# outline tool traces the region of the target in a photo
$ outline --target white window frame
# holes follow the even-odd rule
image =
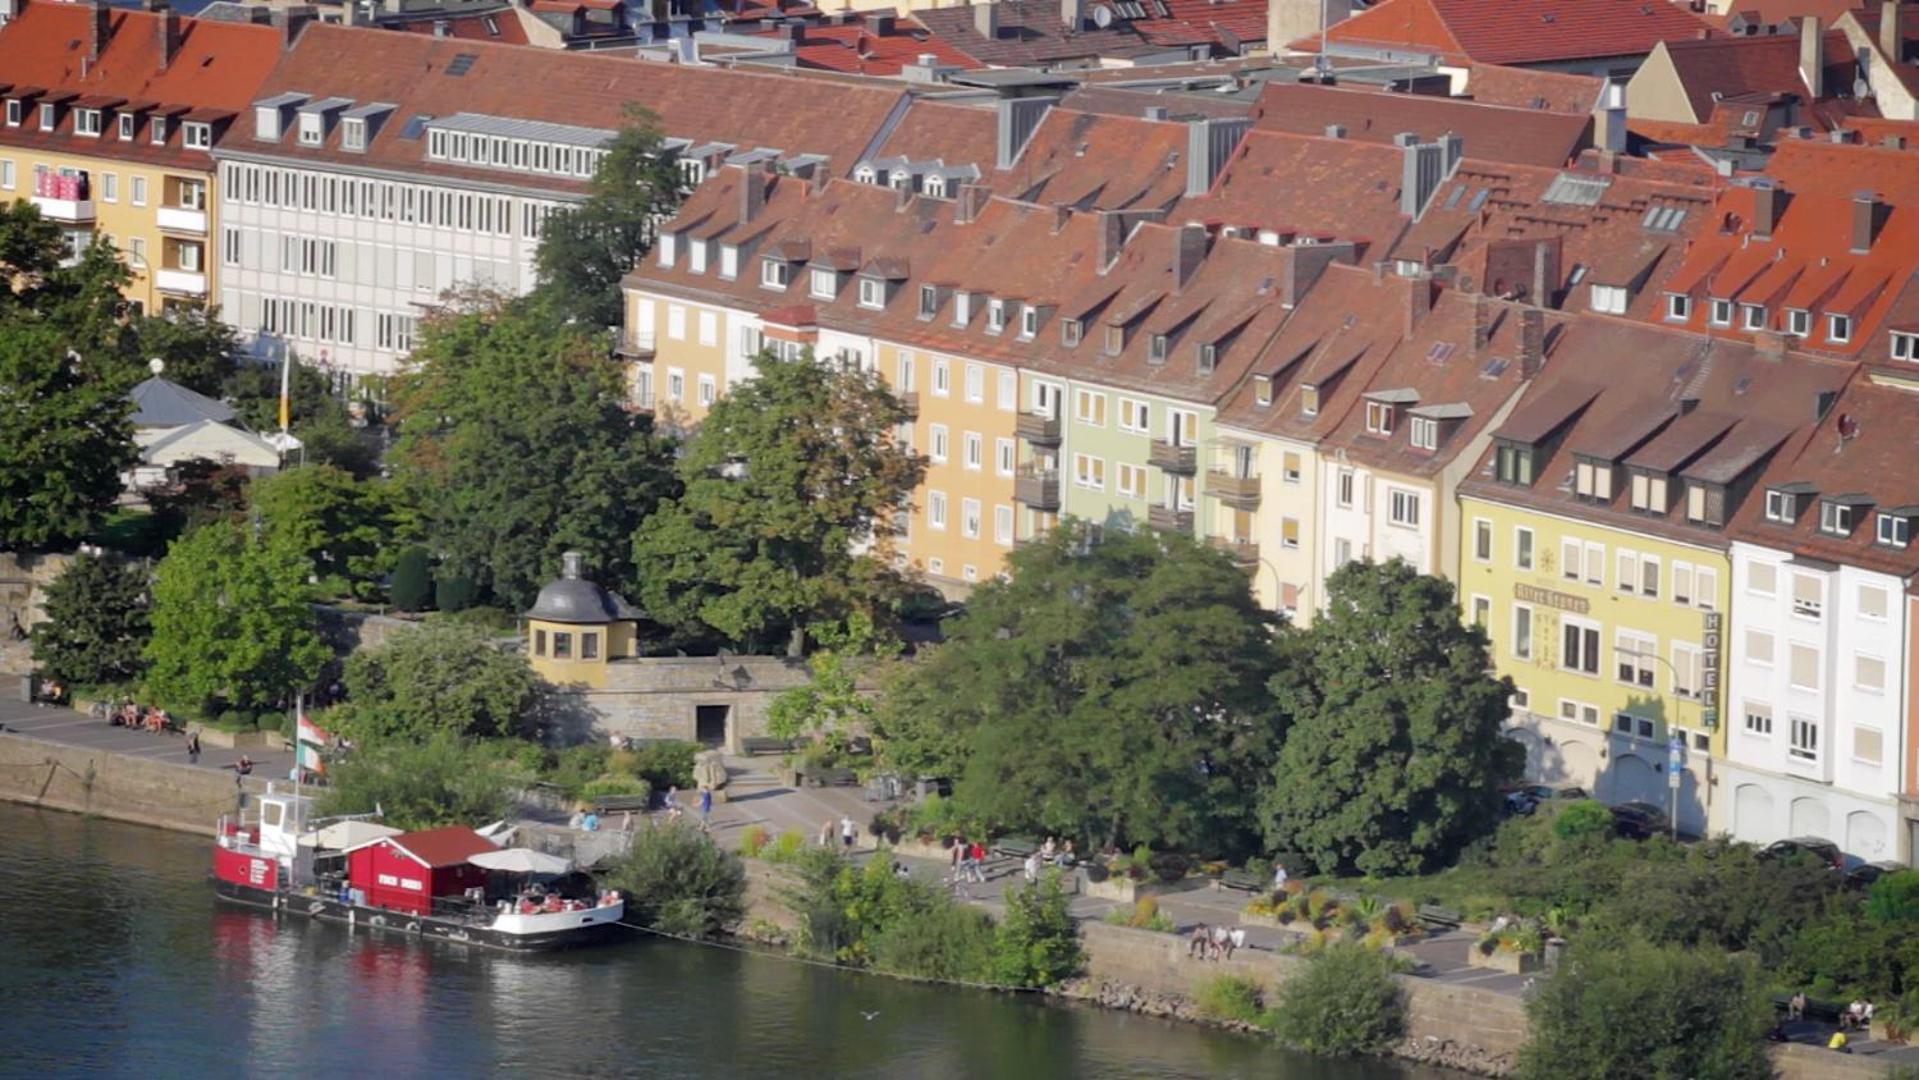
[[[1415,448],[1431,451],[1437,449],[1439,421],[1430,417],[1411,416],[1409,437],[1411,445]]]
[[[1514,531],[1514,564],[1517,569],[1528,570],[1535,570],[1537,558],[1536,541],[1534,531],[1528,526],[1515,526]]]
[[[1411,529],[1420,528],[1422,511],[1420,495],[1416,490],[1396,487],[1388,487],[1388,523],[1394,526]]]

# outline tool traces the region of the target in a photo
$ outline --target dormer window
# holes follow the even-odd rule
[[[1197,362],[1198,370],[1201,375],[1210,375],[1217,367],[1217,345],[1213,343],[1202,343],[1197,346]]]
[[[964,327],[970,323],[973,297],[971,293],[962,291],[955,294],[952,325],[956,327]]]
[[[912,176],[910,172],[903,169],[891,171],[889,182],[890,188],[896,191],[906,191],[912,189]]]
[[[1591,286],[1590,304],[1592,312],[1622,315],[1626,313],[1628,300],[1628,291],[1624,287],[1596,284]]]
[[[1064,347],[1075,347],[1081,342],[1083,331],[1083,325],[1082,320],[1071,318],[1061,320],[1061,339]]]
[[[1302,386],[1300,393],[1300,406],[1302,415],[1309,417],[1317,416],[1320,409],[1320,393],[1317,385],[1309,385]]]
[[[788,287],[790,280],[790,267],[785,261],[775,258],[764,258],[761,263],[760,283],[762,287],[783,291]]]
[[[854,178],[857,183],[878,185],[878,177],[875,169],[869,165],[861,165],[855,170]]]
[[[870,309],[882,309],[886,304],[886,283],[880,279],[869,277],[861,277],[858,281],[858,305]]]
[[[1716,327],[1727,327],[1731,325],[1733,320],[1733,302],[1727,299],[1711,298],[1709,302],[1709,324]]]
[[[923,184],[923,193],[931,197],[944,198],[946,194],[945,178],[937,173],[926,177]]]
[[[1495,475],[1499,482],[1530,487],[1534,478],[1534,447],[1528,444],[1512,442],[1498,442],[1495,457]]]
[[[1796,492],[1776,488],[1767,490],[1764,513],[1766,520],[1770,522],[1789,525],[1795,523],[1799,509]]]
[[[1110,356],[1118,356],[1123,352],[1126,344],[1126,331],[1123,326],[1109,325],[1105,331],[1105,353]]]
[[[999,334],[1004,330],[1006,323],[1006,301],[996,298],[988,299],[987,310],[986,331],[990,334]]]
[[[1022,305],[1019,337],[1023,340],[1031,340],[1036,336],[1040,323],[1040,310],[1037,306],[1030,304]]]
[[[167,120],[164,116],[154,115],[149,122],[149,141],[155,145],[163,145],[167,140]]]
[[[657,264],[663,268],[670,268],[676,260],[677,252],[677,233],[663,232],[658,235],[656,248],[657,254]]]
[[[1664,474],[1636,471],[1631,476],[1631,505],[1633,509],[1649,513],[1663,515],[1669,511],[1668,490],[1668,478]]]
[[[1821,505],[1820,530],[1825,533],[1838,536],[1849,536],[1854,523],[1854,506],[1827,499]]]
[[[211,146],[211,125],[207,123],[190,121],[183,124],[183,143],[186,148],[191,149],[208,150]]]
[[[1391,435],[1394,429],[1394,407],[1390,402],[1368,401],[1366,405],[1365,425],[1367,433],[1377,435]]]
[[[1890,335],[1890,359],[1908,362],[1919,362],[1919,332],[1892,331]]]
[[[74,129],[76,134],[84,136],[97,137],[101,134],[102,126],[102,114],[99,109],[81,108],[74,111]]]
[[[1803,338],[1808,337],[1810,333],[1811,319],[1811,313],[1804,309],[1786,309],[1787,332],[1793,336]]]
[[[1594,460],[1578,460],[1575,469],[1575,493],[1578,498],[1609,504],[1613,496],[1612,487],[1613,468],[1608,462]]]
[[[1695,481],[1688,481],[1686,485],[1686,517],[1690,522],[1715,526],[1723,524],[1724,490],[1717,485],[1710,485]]]
[[[320,146],[324,139],[324,115],[318,112],[302,112],[298,118],[298,143],[307,146]]]
[[[1411,418],[1409,429],[1409,439],[1414,448],[1431,451],[1436,450],[1439,439],[1439,425],[1437,419],[1416,416]]]
[[[940,303],[939,290],[937,286],[929,284],[920,286],[917,317],[924,320],[933,318],[937,313]]]
[[[736,279],[738,275],[740,251],[738,245],[722,243],[720,247],[720,257],[719,276],[728,280]]]
[[[694,238],[689,242],[689,272],[697,274],[704,274],[707,270],[707,243],[704,239]]]
[[[118,138],[122,141],[132,141],[135,137],[135,132],[137,120],[135,114],[123,112],[117,115]]]
[[[50,132],[55,129],[57,117],[57,107],[51,103],[42,103],[39,107],[38,113],[39,119],[39,131]]]
[[[1763,305],[1753,304],[1740,304],[1742,316],[1742,327],[1746,330],[1763,330],[1766,326],[1766,310]]]
[[[1666,319],[1670,321],[1683,322],[1690,318],[1691,306],[1691,297],[1683,294],[1667,294]]]
[[[1828,319],[1828,336],[1830,341],[1834,343],[1849,343],[1852,332],[1852,319],[1850,315],[1836,314],[1829,314]]]
[[[1270,375],[1261,374],[1254,377],[1255,399],[1256,404],[1261,407],[1269,407],[1273,400],[1273,381]]]
[[[834,270],[816,267],[810,270],[809,287],[809,296],[818,299],[831,300],[837,296],[838,274]]]
[[[348,117],[341,122],[341,148],[348,151],[363,152],[366,147],[366,120],[358,117]]]
[[[1910,541],[1911,518],[1891,512],[1880,512],[1876,517],[1876,542],[1882,545],[1902,549],[1906,548]]]
[[[1161,364],[1165,362],[1168,348],[1168,335],[1155,333],[1149,337],[1148,363]]]
[[[19,99],[7,99],[5,109],[5,124],[10,127],[17,127],[22,124],[23,104]]]

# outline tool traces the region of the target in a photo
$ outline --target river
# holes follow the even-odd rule
[[[643,938],[565,955],[524,957],[378,937],[217,903],[205,880],[208,840],[0,802],[0,1002],[5,1002],[0,1076],[116,1075],[200,1077],[304,1073],[363,1077],[521,1075],[732,1077],[1258,1077],[1264,1080],[1382,1080],[1449,1075],[1373,1062],[1330,1062],[1291,1055],[1253,1038],[1047,1000],[925,986],[802,965],[773,957]]]

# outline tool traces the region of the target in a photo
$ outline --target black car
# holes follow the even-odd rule
[[[1885,875],[1907,869],[1904,865],[1891,861],[1877,861],[1879,862],[1862,863],[1845,872],[1845,879],[1848,884],[1860,888],[1866,888]]]
[[[1844,857],[1837,845],[1825,839],[1813,837],[1801,837],[1775,841],[1761,850],[1758,857],[1765,859],[1789,857],[1797,853],[1804,852],[1835,871],[1844,867]]]
[[[1537,782],[1525,782],[1509,785],[1503,789],[1507,813],[1526,815],[1535,812],[1542,803],[1555,800],[1567,801],[1584,799],[1589,797],[1583,788],[1572,786],[1557,787]]]
[[[1627,802],[1609,807],[1613,820],[1616,834],[1627,838],[1643,840],[1669,830],[1670,820],[1666,809],[1644,802]]]

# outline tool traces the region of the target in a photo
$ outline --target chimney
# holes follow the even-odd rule
[[[979,219],[991,195],[990,188],[975,184],[962,184],[959,188],[956,200],[955,224],[967,224]]]
[[[1543,354],[1545,334],[1543,309],[1535,306],[1528,306],[1521,311],[1520,328],[1520,359],[1521,378],[1526,381],[1535,378],[1543,367]]]
[[[1119,256],[1127,239],[1128,225],[1124,216],[1116,211],[1099,211],[1099,270],[1103,271],[1112,266]]]
[[[1879,204],[1875,193],[1868,191],[1858,191],[1852,196],[1853,209],[1850,251],[1855,254],[1864,254],[1870,251],[1874,240],[1878,221]]]
[[[865,17],[864,24],[867,33],[881,37],[892,35],[895,25],[895,16],[889,12],[881,14],[869,14]]]
[[[1187,176],[1185,194],[1189,197],[1198,197],[1206,193],[1251,124],[1249,119],[1209,118],[1189,121],[1186,160]]]
[[[1769,240],[1778,222],[1782,206],[1784,193],[1770,180],[1760,180],[1754,185],[1754,219],[1752,225],[1753,236],[1758,239]]]
[[[87,58],[91,61],[98,61],[108,44],[111,34],[111,10],[104,0],[92,0],[90,15]]]
[[[1347,131],[1346,126],[1339,124],[1328,124],[1324,129],[1324,133],[1325,137],[1333,139],[1342,139],[1346,137]]]
[[[275,11],[273,17],[275,25],[281,29],[282,49],[291,49],[305,25],[317,18],[317,8],[310,5],[298,5]]]
[[[1191,282],[1207,252],[1207,234],[1204,226],[1196,223],[1180,226],[1174,230],[1172,268],[1174,293],[1180,293]]]
[[[1556,307],[1558,285],[1560,280],[1559,269],[1559,244],[1553,240],[1540,240],[1535,242],[1533,256],[1532,288],[1530,299],[1533,304],[1543,307]]]
[[[1804,15],[1800,19],[1799,71],[1811,101],[1817,101],[1825,96],[1823,81],[1823,28],[1821,19],[1813,15]]]
[[[743,224],[753,222],[765,208],[767,178],[759,166],[750,166],[744,170],[739,192],[738,222]]]
[[[1452,174],[1463,157],[1463,137],[1454,133],[1447,133],[1440,137],[1439,144],[1442,149],[1444,174],[1448,176]]]
[[[1415,135],[1403,133],[1394,137],[1394,144],[1402,148],[1403,160],[1400,212],[1414,219],[1418,218],[1444,178],[1444,149],[1439,143],[1419,144]]]
[[[583,554],[577,551],[567,551],[562,554],[562,578],[569,580],[578,580],[582,578],[583,572]]]
[[[1407,290],[1406,295],[1407,300],[1402,331],[1402,338],[1409,339],[1415,334],[1417,325],[1431,311],[1433,286],[1431,277],[1423,272],[1406,279]]]
[[[1150,121],[1166,121],[1169,116],[1169,110],[1164,106],[1146,106],[1143,111],[1143,118]]]
[[[165,71],[179,52],[181,41],[181,23],[179,14],[168,7],[164,0],[155,0],[154,9],[156,15],[157,57],[156,70]]]
[[[1878,45],[1887,62],[1897,65],[1904,63],[1901,18],[1901,3],[1897,0],[1882,0],[1878,33]]]
[[[998,39],[997,7],[992,2],[977,2],[972,5],[974,28],[979,35],[990,40]]]
[[[1595,143],[1602,152],[1623,153],[1627,150],[1628,116],[1626,98],[1626,87],[1624,83],[1610,82],[1604,88],[1596,118],[1597,126]]]
[[[446,19],[435,19],[432,25],[432,36],[436,38],[444,38],[448,36],[450,29],[450,21]]]
[[[1285,272],[1282,276],[1280,298],[1283,307],[1293,309],[1320,278],[1328,266],[1335,262],[1351,265],[1356,261],[1356,247],[1350,240],[1333,243],[1288,248],[1286,252]]]
[[[1061,0],[1061,18],[1063,27],[1068,31],[1077,31],[1081,29],[1084,23],[1084,0]]]
[[[1788,335],[1776,330],[1761,330],[1752,333],[1753,344],[1756,355],[1769,360],[1784,360],[1789,342]]]
[[[1058,99],[1050,97],[1000,99],[997,103],[997,139],[996,168],[1005,170],[1014,164],[1043,117]],[[987,8],[991,5],[975,5],[975,11]]]
[[[1484,293],[1473,293],[1473,322],[1472,355],[1476,360],[1490,342],[1493,322],[1491,303]]]

